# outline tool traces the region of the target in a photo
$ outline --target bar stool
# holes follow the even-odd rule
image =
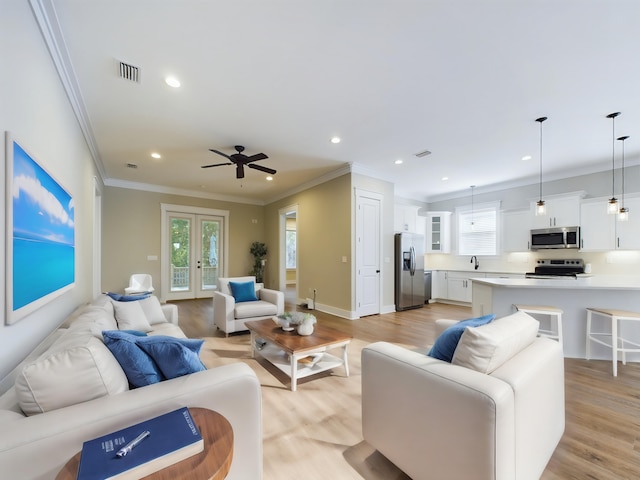
[[[544,336],[558,341],[563,346],[563,337],[562,318],[563,310],[553,306],[535,305],[528,305],[514,304],[514,307],[519,311],[533,315],[545,315],[549,317],[549,329],[539,329],[538,334],[540,336]]]
[[[590,347],[591,341],[604,345],[612,349],[613,377],[617,376],[617,362],[618,352],[622,352],[622,363],[626,366],[626,352],[640,352],[640,345],[625,339],[620,335],[621,325],[621,321],[640,321],[640,313],[622,310],[598,308],[587,308],[587,319],[586,356],[586,360],[590,359]],[[592,314],[599,315],[610,319],[611,323],[611,333],[601,332],[591,332]],[[601,340],[600,337],[612,337],[610,342]],[[639,348],[625,348],[625,342],[634,346]]]

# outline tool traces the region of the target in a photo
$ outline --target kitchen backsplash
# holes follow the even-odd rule
[[[536,252],[521,252],[505,254],[501,256],[479,257],[479,272],[524,273],[534,271],[537,259],[548,258],[583,259],[585,264],[591,264],[591,274],[622,275],[638,275],[640,271],[640,251],[581,252],[577,250],[545,250]],[[460,256],[453,254],[425,254],[425,270],[447,270],[474,271],[474,267],[470,256]]]

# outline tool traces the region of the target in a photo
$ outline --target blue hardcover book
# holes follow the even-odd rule
[[[77,480],[138,479],[158,471],[204,450],[204,441],[187,407],[174,411],[118,431],[84,442],[80,459]]]

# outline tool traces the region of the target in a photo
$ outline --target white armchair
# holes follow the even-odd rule
[[[284,293],[276,290],[265,289],[261,283],[255,283],[255,276],[247,276],[243,277],[218,277],[218,287],[213,296],[213,315],[214,325],[228,336],[229,333],[248,330],[245,326],[246,321],[266,319],[284,313]],[[254,282],[257,301],[250,301],[236,302],[228,282]]]
[[[152,284],[152,276],[148,274],[132,274],[129,282],[129,286],[124,289],[126,295],[141,293],[152,292],[155,290]]]
[[[540,478],[564,431],[565,419],[564,390],[564,362],[561,345],[547,338],[537,338],[490,373],[484,373],[458,364],[448,363],[391,343],[379,342],[365,347],[362,352],[362,415],[364,439],[415,480],[442,479],[507,480],[532,480]],[[489,330],[494,334],[504,317],[488,328],[491,324],[475,328],[479,332]],[[476,334],[484,342],[491,337],[486,333]],[[513,343],[512,336],[503,335],[504,342]],[[496,353],[505,346],[495,343]],[[439,321],[441,327],[450,323]],[[456,353],[464,339],[465,332]]]

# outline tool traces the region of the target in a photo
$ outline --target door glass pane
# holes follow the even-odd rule
[[[184,218],[171,218],[171,291],[186,291],[190,290],[190,252],[191,230],[191,223],[190,219]]]
[[[211,220],[201,220],[201,227],[202,236],[201,241],[201,257],[202,265],[200,277],[201,287],[202,290],[211,290],[216,288],[219,269],[220,250],[221,246],[220,237],[220,222]]]

